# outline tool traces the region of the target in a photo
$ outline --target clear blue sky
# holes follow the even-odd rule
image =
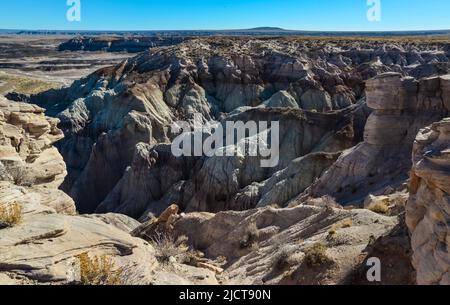
[[[367,30],[372,31],[395,30],[450,29],[450,0],[382,0],[382,16],[380,22],[369,22],[366,17],[367,7],[366,0],[81,0],[82,8],[81,22],[68,22],[66,18],[67,5],[65,0],[0,0],[0,29],[53,29],[76,30],[145,30],[222,29],[250,28],[261,26],[269,26],[303,30]]]

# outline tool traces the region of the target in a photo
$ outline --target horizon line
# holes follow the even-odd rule
[[[397,30],[399,29],[389,30],[298,30],[286,29],[278,27],[269,27],[261,26],[263,27],[246,28],[224,29],[137,29],[117,30],[95,29],[38,29],[16,28],[0,28],[0,31],[24,31],[47,32],[51,31],[58,32],[119,32],[117,33],[126,32],[190,32],[194,31],[201,32],[222,32],[245,31],[277,32],[289,32],[296,33],[294,32],[313,33],[378,33],[415,32],[450,32],[450,28],[446,29],[433,29]]]

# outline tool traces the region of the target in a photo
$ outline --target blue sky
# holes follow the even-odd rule
[[[368,22],[366,15],[368,7],[365,0],[168,0],[81,0],[81,22],[69,22],[66,18],[67,5],[65,0],[0,0],[0,29],[53,29],[76,30],[172,30],[195,29],[225,29],[248,28],[263,26],[270,26],[301,30],[361,30],[368,31],[450,29],[450,0],[381,0],[382,13],[380,22]]]

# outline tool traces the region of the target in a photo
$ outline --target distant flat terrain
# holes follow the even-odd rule
[[[70,84],[75,80],[85,76],[102,67],[113,65],[131,56],[124,53],[84,52],[58,51],[58,46],[73,37],[60,35],[50,36],[22,36],[14,35],[12,36],[0,36],[0,94],[7,92],[14,91],[24,93],[34,93],[38,90],[52,88]]]
[[[242,29],[206,30],[158,30],[136,31],[75,31],[53,30],[40,31],[28,30],[14,30],[0,29],[0,35],[33,35],[74,36],[78,35],[89,36],[118,35],[165,36],[228,36],[315,36],[366,36],[370,37],[381,36],[428,36],[443,35],[450,36],[450,29],[411,31],[378,31],[374,32],[366,31],[316,31],[294,30],[284,29],[276,27],[256,27],[258,28]]]
[[[85,32],[81,33],[57,31],[51,32],[31,31],[10,31],[0,30],[0,94],[15,92],[25,94],[33,94],[52,88],[57,88],[70,85],[74,81],[88,75],[102,67],[112,66],[122,61],[150,48],[174,45],[199,36],[212,36],[206,39],[213,41],[228,36],[231,40],[241,39],[239,35],[243,37],[255,36],[255,39],[270,40],[276,37],[287,40],[300,41],[308,40],[312,42],[368,42],[377,44],[382,43],[440,44],[447,48],[450,41],[450,31],[404,32],[369,33],[347,32],[317,32],[291,31],[275,28],[258,28],[249,30],[213,31],[111,32]]]

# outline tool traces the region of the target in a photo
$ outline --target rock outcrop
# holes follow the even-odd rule
[[[0,228],[0,284],[90,284],[82,281],[81,275],[83,268],[90,268],[82,265],[80,255],[87,253],[93,259],[107,258],[111,260],[111,273],[118,272],[116,284],[140,285],[159,284],[218,284],[215,273],[205,268],[195,267],[174,262],[173,268],[169,269],[162,263],[157,260],[155,246],[150,244],[139,238],[133,237],[129,233],[139,226],[138,222],[126,216],[117,214],[91,215],[82,216],[74,215],[64,207],[64,201],[55,196],[49,201],[45,194],[32,190],[2,182],[0,186],[0,208],[13,202],[21,205],[23,214],[21,222],[9,228]]]
[[[87,268],[96,268],[83,263],[81,256],[87,253],[95,263],[95,258],[110,260],[111,266],[105,272],[118,272],[114,283],[131,284],[217,284],[215,273],[205,268],[200,268],[174,263],[174,268],[169,270],[157,260],[155,247],[139,238],[131,237],[130,232],[140,225],[137,221],[123,215],[114,214],[77,216],[75,205],[70,197],[58,189],[66,174],[65,165],[60,154],[51,144],[63,138],[63,132],[56,127],[58,120],[46,117],[43,109],[35,105],[12,102],[1,97],[0,106],[0,272],[0,284],[90,284],[82,281],[83,270]],[[11,221],[10,215],[15,218]]]
[[[322,41],[285,38],[273,39],[239,38],[199,38],[190,39],[173,46],[154,48],[116,66],[103,69],[75,83],[69,88],[54,90],[32,97],[31,101],[48,109],[47,113],[60,119],[66,138],[57,145],[67,164],[69,174],[62,188],[74,198],[80,211],[84,213],[99,211],[124,211],[135,218],[152,205],[160,206],[154,212],[160,211],[183,193],[196,200],[180,200],[182,206],[191,210],[219,211],[224,208],[242,209],[270,204],[280,191],[269,194],[259,184],[267,180],[270,186],[286,179],[286,175],[305,170],[297,159],[305,157],[308,153],[325,152],[334,155],[329,159],[316,157],[318,163],[301,183],[301,187],[292,187],[278,204],[283,205],[301,193],[306,185],[319,177],[328,166],[328,160],[363,139],[363,130],[369,111],[364,104],[365,80],[385,72],[396,72],[407,74],[418,66],[435,63],[449,63],[448,55],[441,45],[403,45],[369,44],[362,41]],[[148,173],[148,164],[137,159],[159,159],[146,156],[141,152],[158,150],[154,145],[168,144],[177,136],[170,131],[172,123],[180,119],[192,122],[195,113],[200,114],[203,122],[244,120],[257,122],[266,118],[280,118],[287,121],[282,130],[296,130],[298,137],[284,137],[283,159],[279,168],[262,172],[254,166],[258,160],[233,158],[182,161],[175,162],[184,169],[173,176]],[[153,176],[157,184],[137,182],[138,178],[132,174]],[[279,115],[279,108],[288,109],[300,119],[291,120],[292,115]],[[215,168],[225,172],[223,177],[215,177]],[[421,73],[436,74],[444,71],[430,69]],[[134,189],[132,185],[145,185],[145,191]],[[151,192],[150,199],[138,195]],[[149,144],[150,148],[142,149],[140,143]],[[143,164],[144,169],[133,168],[136,164]],[[271,176],[284,169],[279,178]],[[321,123],[331,118],[334,124]],[[291,163],[299,169],[289,169]],[[194,178],[190,172],[200,172]],[[135,201],[136,208],[128,205]],[[425,121],[421,128],[432,121]],[[204,189],[212,191],[205,194]],[[215,207],[213,201],[219,202]]]
[[[9,180],[13,180],[17,183],[22,184],[31,184],[46,187],[58,188],[63,181],[67,173],[65,164],[62,157],[56,148],[51,145],[64,137],[63,132],[57,127],[58,121],[57,119],[46,117],[44,113],[44,109],[32,104],[18,103],[11,102],[0,96],[0,162],[2,170]]]
[[[131,37],[118,36],[104,37],[106,36],[96,37],[90,37],[78,36],[60,44],[58,48],[59,51],[88,51],[93,52],[93,51],[137,53],[142,52],[154,47],[169,46],[180,43],[189,38],[177,36],[171,37],[166,36],[162,37],[130,36]]]
[[[0,212],[0,283],[83,284],[83,269],[90,257],[104,258],[109,262],[109,272],[119,272],[121,284],[328,284],[365,283],[365,261],[371,257],[379,258],[391,269],[383,269],[382,284],[449,284],[449,228],[448,147],[450,131],[450,106],[450,77],[446,75],[449,61],[448,47],[438,44],[370,44],[359,41],[317,41],[297,39],[195,38],[151,49],[116,66],[102,69],[62,89],[48,91],[30,98],[27,103],[15,103],[0,99]],[[270,123],[254,132],[249,127],[243,138],[212,146],[199,155],[189,155],[193,149],[181,156],[175,155],[171,147],[181,133],[171,127],[184,121],[193,129],[183,135],[185,139],[203,146],[215,130],[236,124]],[[270,163],[261,155],[249,155],[246,145],[263,142],[277,148]],[[127,45],[80,40],[74,44],[117,50]],[[410,193],[404,218],[408,173],[412,164]],[[46,117],[42,106],[56,119]]]
[[[326,171],[324,175],[303,194],[303,198],[308,196],[317,197],[328,195],[335,197],[342,204],[362,203],[369,193],[374,193],[382,194],[387,187],[394,190],[406,182],[411,165],[410,156],[415,136],[420,129],[447,116],[450,110],[449,97],[448,76],[435,77],[422,79],[418,81],[409,77],[403,77],[399,74],[383,74],[366,82],[367,105],[374,110],[368,119],[365,127],[364,142],[344,152],[335,163]]]
[[[356,278],[362,283],[367,283],[366,274],[358,278],[354,272],[360,266],[364,265],[372,250],[380,242],[398,226],[398,218],[379,215],[367,210],[347,210],[331,208],[325,202],[322,207],[304,206],[282,209],[270,207],[249,210],[241,212],[199,213],[182,214],[172,218],[171,234],[188,237],[188,243],[192,248],[201,250],[207,258],[214,260],[221,258],[226,261],[224,268],[227,280],[225,283],[238,285],[247,284],[295,284],[299,285],[324,284],[344,284]],[[383,269],[382,282],[386,284],[402,283],[401,280],[411,281],[413,270],[408,260],[389,252],[392,264],[403,268],[404,277],[395,277],[400,270],[393,269]],[[140,236],[150,236],[155,233],[155,221],[149,221],[134,231]],[[384,258],[382,251],[378,255]],[[158,229],[164,231],[164,226]],[[317,252],[311,251],[313,247]]]
[[[417,272],[417,283],[429,285],[436,284],[450,285],[450,279],[450,191],[450,160],[449,156],[450,138],[450,119],[446,118],[420,131],[415,140],[413,152],[413,167],[411,172],[410,197],[407,206],[407,223],[412,235],[412,248],[414,252],[412,262]],[[447,91],[447,103],[450,97]],[[447,77],[446,83],[448,88],[449,81]]]
[[[96,212],[121,212],[136,218],[145,218],[151,215],[157,215],[175,201],[185,211],[201,211],[216,212],[226,210],[243,210],[275,204],[282,206],[303,191],[334,162],[342,150],[355,145],[358,141],[354,131],[354,117],[359,108],[355,107],[339,113],[332,114],[306,113],[300,110],[290,109],[268,110],[262,109],[250,110],[235,116],[230,116],[228,120],[247,122],[251,119],[274,121],[280,121],[279,139],[281,139],[278,166],[271,168],[261,167],[261,158],[242,155],[226,157],[217,156],[197,158],[193,157],[174,157],[170,145],[160,145],[153,147],[143,144],[139,144],[133,163],[113,190],[99,206]]]

